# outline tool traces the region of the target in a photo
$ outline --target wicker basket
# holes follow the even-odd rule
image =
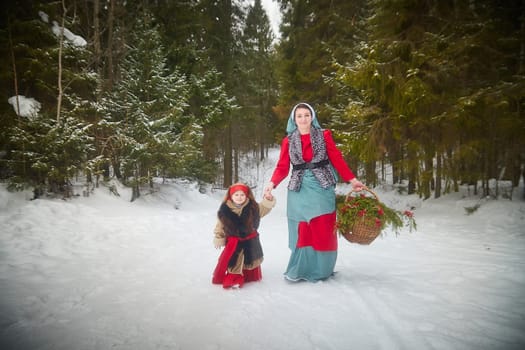
[[[355,222],[355,223],[351,230],[344,232],[339,232],[346,240],[350,242],[364,245],[368,245],[372,243],[379,235],[381,231],[381,227],[378,227],[374,219],[365,217]],[[379,200],[376,194],[372,191],[366,187],[362,189],[372,194],[377,201]],[[351,190],[347,195],[345,200],[347,201],[350,197],[352,193],[357,191]]]

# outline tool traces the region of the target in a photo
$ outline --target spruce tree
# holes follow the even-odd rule
[[[4,47],[8,52],[10,70],[5,71],[5,77],[11,84],[4,86],[5,99],[19,95],[35,99],[41,106],[37,114],[27,119],[16,110],[3,109],[2,116],[6,121],[2,134],[2,142],[1,146],[5,153],[6,174],[14,187],[29,185],[34,187],[36,196],[45,192],[62,193],[67,197],[71,195],[71,179],[82,171],[92,149],[92,139],[89,135],[90,122],[84,111],[92,109],[91,101],[96,83],[96,76],[89,68],[89,53],[84,39],[74,33],[78,28],[60,4],[52,3],[34,7],[22,3],[15,7],[9,8],[5,29],[8,41]],[[59,81],[63,88],[59,92]]]
[[[286,119],[290,106],[300,101],[308,102],[317,107],[317,111],[322,123],[329,122],[330,116],[327,104],[336,104],[340,103],[341,96],[336,88],[326,81],[332,78],[336,68],[333,63],[342,61],[352,57],[352,49],[361,38],[359,21],[364,11],[364,1],[323,0],[314,2],[305,0],[291,1],[281,0],[281,7],[284,11],[281,28],[282,36],[278,47],[279,59],[278,67],[280,90],[280,106],[285,109],[281,118]]]
[[[242,51],[237,74],[239,88],[236,93],[239,97],[241,108],[242,117],[239,130],[240,134],[248,137],[238,137],[245,145],[240,145],[243,150],[253,149],[257,151],[260,160],[264,159],[267,146],[274,143],[272,130],[275,120],[272,110],[277,101],[277,83],[274,68],[275,60],[274,37],[267,14],[262,7],[260,0],[256,0],[253,6],[249,6],[242,38]]]
[[[457,190],[460,183],[482,180],[485,193],[488,189],[488,179],[497,177],[507,171],[511,174],[517,173],[516,166],[508,163],[507,159],[518,159],[523,152],[523,142],[517,136],[516,130],[523,130],[522,105],[524,101],[515,94],[524,88],[518,53],[523,46],[522,31],[522,17],[514,14],[524,12],[522,1],[514,1],[504,4],[494,1],[455,3],[431,1],[397,1],[389,2],[371,1],[372,15],[367,25],[368,39],[360,51],[360,59],[349,63],[339,71],[338,80],[360,92],[359,99],[347,109],[347,120],[355,127],[362,126],[363,137],[350,140],[365,158],[382,157],[393,166],[395,182],[408,179],[408,192],[416,192],[427,199],[433,190],[436,197],[440,196],[442,191]]]
[[[187,163],[202,159],[201,148],[202,139],[201,126],[188,113],[189,102],[191,88],[188,79],[177,71],[168,72],[166,66],[166,58],[157,28],[153,25],[151,16],[146,12],[138,20],[130,41],[135,44],[128,49],[127,54],[121,65],[122,78],[104,100],[105,119],[101,126],[109,128],[109,137],[107,142],[111,142],[111,153],[107,155],[111,160],[117,176],[121,177],[122,181],[133,188],[133,200],[140,196],[140,184],[151,183],[153,176],[179,176],[198,175],[188,170]]]

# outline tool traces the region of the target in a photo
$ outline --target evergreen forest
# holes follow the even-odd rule
[[[0,22],[0,179],[14,189],[32,188],[36,197],[49,194],[71,197],[73,183],[82,178],[87,190],[113,178],[133,189],[132,202],[158,178],[180,178],[225,188],[239,179],[241,157],[251,157],[255,163],[266,159],[268,149],[280,144],[291,107],[302,100],[315,107],[322,127],[331,129],[346,160],[362,181],[373,187],[387,181],[426,199],[458,190],[460,185],[469,184],[477,195],[495,195],[491,181],[515,188],[525,174],[525,0],[277,0],[281,13],[280,33],[274,33],[260,0],[36,0],[3,1]]]

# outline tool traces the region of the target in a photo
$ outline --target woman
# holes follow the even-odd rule
[[[288,187],[287,212],[289,236],[290,259],[284,277],[291,281],[307,280],[313,282],[329,278],[333,274],[337,256],[337,235],[335,231],[336,214],[335,199],[335,186],[337,181],[334,168],[345,182],[350,182],[355,190],[360,191],[364,186],[355,176],[344,160],[333,139],[330,131],[321,129],[313,108],[308,103],[299,103],[292,109],[287,126],[287,136],[282,140],[280,157],[269,183],[264,189],[265,195],[271,195],[271,191],[286,178],[292,164],[292,171]]]

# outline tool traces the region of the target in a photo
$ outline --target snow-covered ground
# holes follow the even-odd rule
[[[398,237],[388,232],[369,246],[352,245],[341,238],[336,277],[324,282],[293,284],[284,280],[282,274],[287,264],[286,191],[284,183],[274,192],[278,201],[275,210],[262,220],[260,231],[265,257],[262,282],[245,284],[242,289],[230,290],[211,284],[211,275],[220,252],[212,247],[212,232],[223,191],[209,189],[203,194],[195,184],[175,181],[157,186],[157,191],[131,203],[129,191],[119,186],[120,197],[111,194],[107,187],[99,187],[90,197],[67,200],[53,199],[28,200],[30,193],[10,193],[0,186],[0,349],[90,350],[95,349],[196,349],[201,350],[224,349],[419,349],[487,349],[525,349],[525,203],[515,195],[513,201],[465,197],[466,191],[435,200],[421,201],[415,196],[402,196],[389,189],[374,189],[382,201],[396,207],[414,206],[418,232],[403,231]],[[271,169],[269,164],[251,179],[258,182],[255,191],[258,197]],[[473,214],[467,215],[465,208],[481,204]],[[337,189],[344,194],[349,188],[342,186]]]

